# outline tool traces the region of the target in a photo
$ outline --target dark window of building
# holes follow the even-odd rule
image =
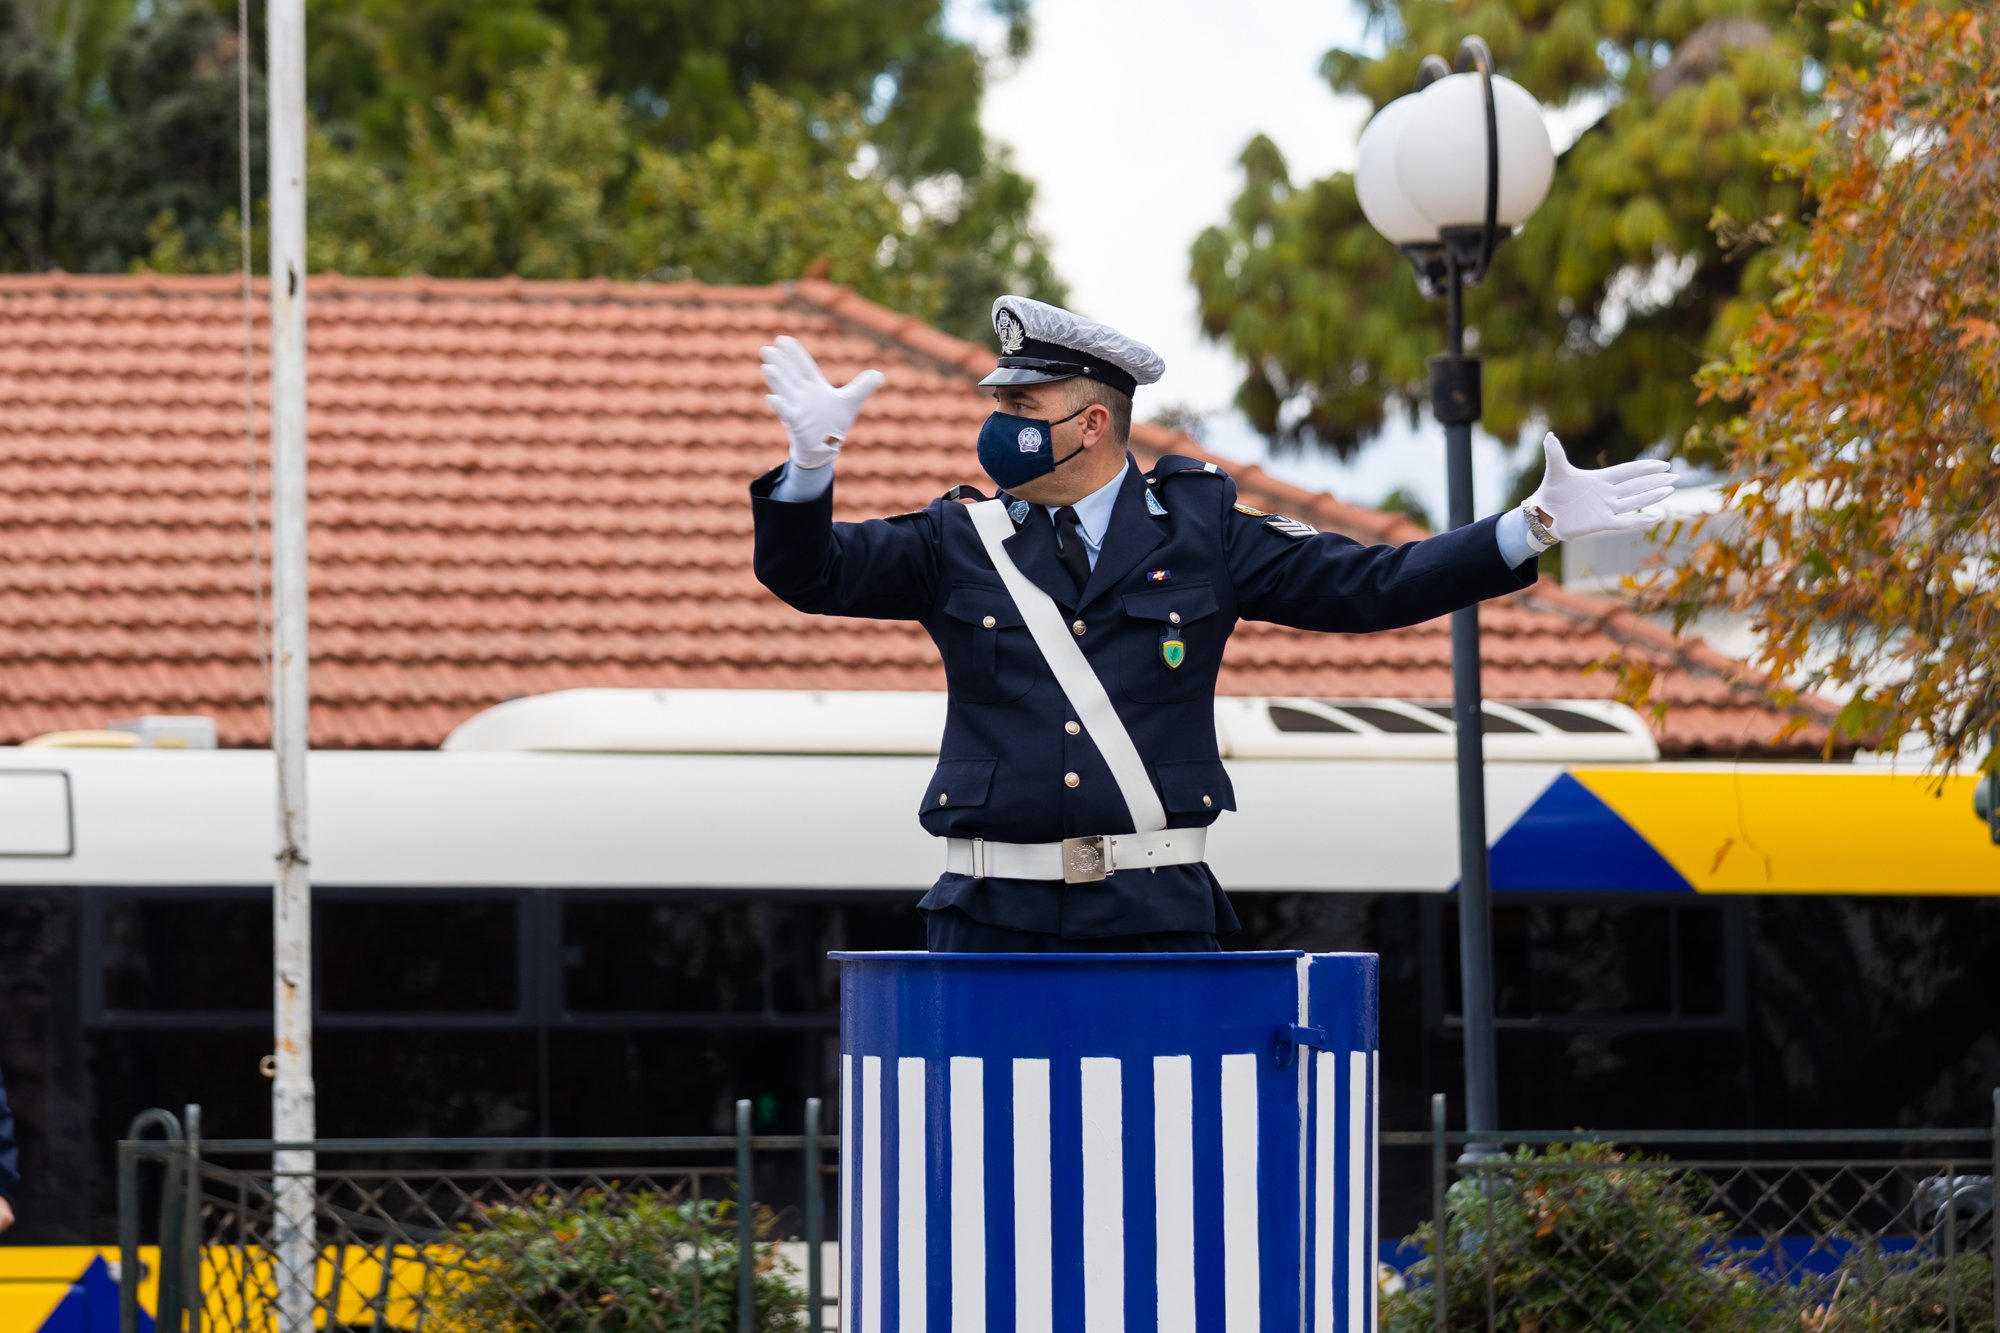
[[[1497,901],[1491,910],[1495,1021],[1538,1026],[1590,1026],[1612,1021],[1700,1027],[1726,1020],[1740,1007],[1740,986],[1730,982],[1738,961],[1725,907],[1711,904],[1616,903],[1600,899],[1533,903]],[[1440,981],[1443,1018],[1455,1023],[1462,1011],[1456,897],[1439,906]]]
[[[319,1132],[324,1137],[431,1136],[505,1137],[541,1135],[541,1071],[537,1035],[528,1027],[408,1029],[376,1030],[346,1028],[319,1033],[315,1053]]]
[[[759,1132],[797,1133],[806,1096],[827,1096],[831,1115],[834,1083],[825,1077],[838,1039],[832,1031],[572,1030],[550,1044],[551,1131],[560,1135],[717,1134],[733,1133],[736,1100],[751,1101],[754,1126]]]
[[[269,893],[222,896],[144,896],[103,898],[98,937],[102,963],[102,1005],[106,1010],[135,1014],[186,1013],[268,1013],[272,999],[272,909]]]
[[[765,905],[749,898],[718,902],[572,898],[562,908],[563,1009],[572,1013],[757,1013],[767,1008],[768,921]]]
[[[320,896],[316,918],[317,987],[321,1012],[332,1015],[512,1013],[519,1006],[518,905],[512,894],[477,897],[369,899]]]

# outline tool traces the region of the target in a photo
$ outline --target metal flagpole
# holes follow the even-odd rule
[[[305,435],[305,40],[303,0],[267,0],[267,73],[270,219],[271,399],[274,654],[273,744],[278,768],[278,848],[274,906],[274,1033],[273,1138],[281,1143],[310,1144],[317,1134],[311,1048],[313,1004],[307,808],[308,686]],[[276,1186],[275,1242],[280,1333],[311,1333],[317,1251],[314,1200],[315,1153],[309,1148],[274,1151]]]

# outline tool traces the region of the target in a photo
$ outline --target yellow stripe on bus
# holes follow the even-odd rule
[[[93,1262],[100,1257],[115,1271],[120,1257],[116,1247],[59,1246],[8,1246],[0,1247],[0,1333],[37,1333]],[[157,1287],[157,1248],[146,1245],[138,1253],[147,1276],[138,1289],[141,1307],[151,1312]]]
[[[1831,767],[1820,769],[1745,767],[1726,770],[1664,767],[1644,769],[1572,769],[1570,773],[1650,843],[1698,892],[1941,895],[2000,895],[2000,852],[1972,810],[1973,776],[1953,777],[1942,784],[1923,776]]]

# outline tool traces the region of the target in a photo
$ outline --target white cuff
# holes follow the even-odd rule
[[[830,488],[833,480],[833,465],[830,459],[827,465],[813,469],[803,469],[788,461],[782,474],[770,491],[769,498],[780,502],[801,503],[816,500]]]
[[[1495,527],[1496,542],[1503,561],[1509,568],[1515,568],[1539,555],[1542,549],[1531,540],[1525,514],[1517,507],[1500,516]]]

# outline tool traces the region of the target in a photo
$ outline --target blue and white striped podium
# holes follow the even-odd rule
[[[984,955],[842,952],[841,1327],[866,1333],[1162,1330],[1177,1333],[1372,1333],[1375,1325],[1377,1031],[1375,955],[1240,954]]]

